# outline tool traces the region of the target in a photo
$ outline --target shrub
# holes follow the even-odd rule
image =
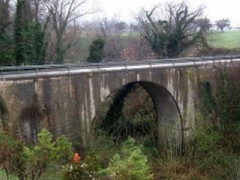
[[[24,177],[24,176],[23,172],[26,170],[25,165],[25,160],[23,154],[23,144],[19,141],[16,140],[5,134],[0,134],[0,168],[4,170],[6,170],[5,171],[8,177],[11,174],[13,174],[19,177],[19,179],[23,179]]]
[[[64,164],[71,159],[73,154],[71,150],[71,145],[63,135],[57,138],[56,143],[52,139],[52,135],[44,128],[38,135],[38,141],[35,146],[31,147],[27,147],[23,145],[23,143],[8,136],[4,134],[0,134],[0,168],[5,170],[7,175],[12,174],[18,176],[19,180],[28,179],[33,179],[31,180],[39,179],[51,164],[56,163],[60,164]]]
[[[105,42],[100,36],[99,38],[92,42],[90,46],[90,50],[88,59],[86,60],[89,62],[96,63],[102,61],[103,57],[103,51],[105,43]]]
[[[123,144],[121,151],[121,154],[115,154],[110,161],[109,166],[107,169],[107,173],[111,179],[125,180],[126,179],[139,180],[143,180],[152,179],[153,178],[151,174],[150,173],[150,166],[149,168],[147,157],[143,154],[141,149],[140,147],[135,145],[135,140],[131,138],[127,138],[129,139]]]
[[[44,129],[42,129],[40,133],[38,135],[38,141],[36,145],[32,148],[25,147],[24,150],[25,155],[27,159],[26,170],[27,168],[27,172],[25,173],[31,177],[31,179],[38,179],[47,169],[51,163],[56,163],[63,164],[70,160],[72,158],[73,154],[71,150],[71,145],[64,136],[61,136],[57,138],[56,142],[52,141],[52,136],[48,130]]]
[[[71,168],[69,169],[67,169],[66,173],[64,175],[63,179],[66,180],[85,180],[92,179],[93,175],[89,172],[87,168],[88,168],[87,164],[85,163],[79,162],[81,163],[71,166]]]
[[[202,116],[198,116],[196,122],[196,128],[194,133],[195,137],[193,145],[194,145],[191,150],[191,152],[188,152],[188,156],[191,156],[191,159],[195,166],[200,170],[208,174],[224,177],[228,176],[230,163],[229,155],[225,150],[222,139],[223,139],[222,134],[218,126],[210,124],[212,123],[207,119],[205,119]],[[204,122],[203,119],[205,120]]]
[[[101,160],[99,156],[95,153],[93,152],[91,152],[87,154],[84,160],[77,164],[74,164],[70,166],[70,169],[66,169],[66,171],[64,175],[64,179],[69,180],[84,179],[92,179],[96,178],[96,179],[104,173],[102,170]]]

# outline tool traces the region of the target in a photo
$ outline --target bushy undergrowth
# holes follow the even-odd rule
[[[8,174],[12,174],[18,177],[20,180],[29,179],[35,180],[40,178],[53,163],[58,165],[65,164],[71,160],[73,154],[72,149],[72,145],[67,140],[64,136],[58,137],[56,141],[53,141],[52,136],[45,128],[38,134],[38,140],[36,144],[32,147],[28,147],[18,140],[16,140],[5,134],[0,134],[0,168],[4,170]]]
[[[106,157],[100,156],[101,152],[96,150],[88,152],[85,156],[83,160],[78,164],[73,164],[70,169],[67,170],[63,178],[67,180],[88,179],[101,179],[124,180],[128,179],[135,180],[148,180],[153,179],[153,175],[151,173],[151,167],[146,155],[145,156],[142,150],[142,146],[136,145],[134,138],[128,138],[122,145],[119,152],[115,148],[115,154],[111,156],[110,154],[105,154]],[[102,144],[103,148],[105,146]],[[107,160],[107,165],[106,163]]]
[[[191,164],[194,166],[203,173],[208,175],[211,176],[216,175],[214,176],[225,177],[225,178],[232,172],[229,172],[230,164],[231,163],[230,158],[231,154],[227,152],[223,143],[223,137],[220,131],[219,132],[219,127],[206,122],[206,120],[201,117],[195,121],[200,122],[200,121],[203,123],[197,123],[197,124],[194,135],[195,135],[194,143],[190,144],[192,147],[191,152],[189,152],[188,156],[190,156]]]
[[[129,179],[134,180],[146,180],[153,179],[153,177],[151,173],[150,172],[150,167],[148,163],[147,156],[143,154],[143,153],[140,146],[135,145],[135,140],[131,138],[130,138],[126,141],[125,141],[122,147],[120,154],[118,153],[114,155],[110,161],[107,171],[108,176],[112,179],[123,180]]]

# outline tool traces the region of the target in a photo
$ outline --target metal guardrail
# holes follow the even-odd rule
[[[128,62],[123,62],[91,63],[69,64],[61,64],[39,65],[15,66],[0,66],[0,80],[4,81],[9,80],[25,79],[42,78],[40,77],[58,76],[75,74],[79,74],[89,72],[99,72],[128,70],[140,69],[155,68],[180,67],[195,66],[199,66],[209,64],[228,62],[240,62],[240,55],[236,56],[225,56],[203,57],[190,57],[171,59],[151,59],[142,61]]]

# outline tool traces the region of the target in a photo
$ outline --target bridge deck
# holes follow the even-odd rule
[[[222,63],[227,63],[240,62],[240,56],[219,56],[215,57],[203,57],[187,58],[165,59],[154,59],[141,61],[129,62],[119,62],[97,63],[92,63],[70,64],[63,64],[39,65],[17,66],[0,66],[0,81],[14,80],[23,79],[31,79],[47,77],[58,76],[65,76],[84,73],[95,72],[105,72],[129,70],[144,69],[161,68],[184,67],[189,67],[200,66],[209,64]]]

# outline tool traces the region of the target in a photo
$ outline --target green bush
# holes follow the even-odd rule
[[[31,148],[25,147],[24,150],[25,155],[27,159],[26,170],[27,168],[26,175],[31,177],[31,179],[38,179],[47,169],[52,163],[64,164],[69,161],[70,161],[73,156],[73,152],[71,150],[71,145],[64,136],[61,136],[57,138],[56,142],[52,141],[52,136],[48,130],[44,129],[42,129],[40,133],[38,135],[38,140],[37,144],[33,147]]]
[[[151,174],[150,173],[150,166],[149,168],[147,157],[143,154],[141,149],[140,147],[135,145],[135,140],[131,138],[129,138],[123,145],[121,150],[121,154],[115,154],[110,161],[109,166],[107,169],[107,173],[110,178],[113,179],[123,180],[127,179],[138,180],[144,180],[151,179],[153,178]]]
[[[88,171],[88,167],[86,163],[84,163],[80,162],[79,164],[75,164],[68,169],[67,170],[64,175],[63,179],[66,180],[88,180],[93,179],[93,175]]]
[[[23,155],[23,149],[24,147],[22,143],[5,134],[0,134],[0,168],[4,170],[8,176],[11,174],[13,174],[19,177],[19,179],[23,179],[23,173],[26,169],[25,164],[25,159]]]
[[[85,180],[88,179],[92,179],[97,178],[102,175],[102,168],[101,159],[99,155],[98,155],[94,152],[88,152],[83,162],[82,160],[77,164],[73,164],[69,167],[65,169],[64,178],[66,180],[77,180],[81,179]]]
[[[225,146],[223,143],[223,137],[221,131],[218,126],[214,125],[212,125],[210,121],[199,114],[198,115],[196,121],[196,127],[194,133],[195,137],[193,143],[194,144],[190,144],[191,148],[191,150],[187,152],[187,156],[190,157],[192,163],[202,172],[207,173],[205,174],[215,175],[219,177],[224,177],[226,178],[229,174],[230,162],[230,156],[225,150]]]
[[[100,36],[99,38],[95,40],[91,43],[90,48],[89,56],[87,60],[89,62],[96,63],[102,61],[104,54],[103,55],[104,44],[105,46],[105,42]]]
[[[218,130],[215,129],[210,127],[205,128],[207,129],[202,129],[200,132],[196,133],[196,145],[195,143],[196,149],[195,148],[196,156],[196,163],[200,168],[213,171],[216,166],[217,170],[219,168],[224,167],[223,168],[228,166],[228,162],[224,153],[223,149],[221,145],[221,136]]]
[[[52,136],[48,130],[44,129],[38,134],[38,142],[32,147],[26,147],[23,143],[8,136],[4,134],[0,134],[0,168],[5,170],[6,174],[12,174],[17,176],[20,180],[29,179],[35,180],[40,178],[46,171],[50,166],[52,164],[65,164],[70,161],[73,155],[71,143],[70,144],[64,136],[58,137],[56,141],[57,142],[53,141]]]
[[[96,153],[94,152],[91,152],[87,153],[87,154],[84,160],[84,161],[88,166],[87,170],[88,169],[90,171],[94,172],[102,170],[102,164],[101,160],[102,161],[100,156]]]

